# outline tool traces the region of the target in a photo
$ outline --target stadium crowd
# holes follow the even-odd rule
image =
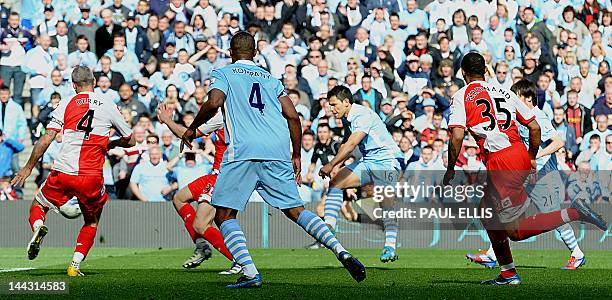
[[[401,166],[405,170],[445,170],[449,134],[446,124],[452,95],[464,85],[459,67],[462,56],[472,50],[481,53],[487,61],[488,80],[509,88],[517,79],[526,78],[538,85],[538,104],[564,140],[565,146],[555,154],[561,170],[569,172],[579,170],[585,173],[612,169],[612,78],[609,73],[612,60],[612,3],[608,0],[492,0],[267,0],[240,1],[236,0],[70,0],[0,1],[0,80],[1,136],[0,141],[0,200],[16,200],[23,195],[9,186],[8,179],[19,167],[18,152],[42,134],[53,110],[61,100],[74,94],[70,80],[71,68],[80,65],[91,68],[97,80],[96,92],[117,105],[132,128],[138,144],[134,148],[109,151],[105,166],[105,185],[114,198],[147,201],[167,201],[174,191],[212,169],[214,134],[197,140],[191,152],[179,153],[177,138],[156,119],[156,106],[162,102],[174,106],[176,120],[188,126],[207,97],[211,70],[231,63],[228,51],[230,39],[238,30],[246,30],[256,37],[258,52],[256,63],[281,80],[302,118],[303,133],[301,193],[305,201],[319,201],[326,183],[318,175],[318,169],[333,157],[345,134],[346,125],[333,117],[325,94],[335,85],[347,85],[354,94],[355,101],[372,109],[383,119],[402,152]],[[468,171],[484,170],[477,144],[470,137],[456,167]],[[60,134],[43,159],[38,184],[43,182],[62,141]],[[577,191],[591,190],[592,180],[574,186]],[[609,192],[604,184],[602,196]]]

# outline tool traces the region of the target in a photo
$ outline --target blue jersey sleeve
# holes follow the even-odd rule
[[[363,132],[367,134],[370,134],[371,125],[371,121],[363,114],[360,114],[355,117],[355,119],[351,121],[351,132],[355,132],[359,131]]]
[[[552,139],[553,136],[557,135],[556,131],[553,127],[550,120],[543,116],[539,116],[536,120],[541,129],[541,140],[542,142],[546,142]]]
[[[215,89],[215,88],[220,90],[221,91],[226,95],[228,95],[229,86],[229,82],[228,81],[224,75],[220,70],[213,70],[211,74],[211,84],[209,90]]]
[[[276,95],[278,95],[278,97],[285,96],[287,96],[287,94],[283,85],[281,81],[276,79],[277,85],[275,89]]]

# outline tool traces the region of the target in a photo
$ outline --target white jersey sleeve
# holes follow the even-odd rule
[[[124,119],[116,105],[110,102],[105,102],[105,107],[109,116],[112,125],[119,133],[123,137],[129,137],[132,135],[132,131]]]
[[[452,97],[451,102],[449,119],[448,124],[448,128],[459,127],[466,129],[466,115],[464,99],[464,93],[465,89],[461,89]]]
[[[216,115],[212,117],[209,121],[203,124],[199,127],[196,129],[203,135],[207,135],[223,127],[224,123],[223,122],[223,116],[220,110],[219,110]]]
[[[69,99],[62,99],[59,104],[51,114],[51,120],[45,129],[49,130],[53,130],[58,132],[62,131],[64,124],[64,118],[66,109],[68,104],[71,100],[71,98],[67,98]]]
[[[520,124],[525,125],[526,125],[536,118],[532,110],[525,105],[520,99],[517,95],[510,91],[511,95],[511,99],[513,100],[516,111],[516,118]]]

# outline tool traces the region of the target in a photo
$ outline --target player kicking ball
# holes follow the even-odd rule
[[[320,169],[319,175],[324,178],[329,177],[335,166],[339,165],[349,158],[355,147],[359,147],[363,158],[341,168],[330,181],[325,204],[325,222],[334,232],[336,225],[339,211],[342,205],[343,197],[342,189],[356,188],[371,183],[381,186],[394,186],[399,177],[400,169],[396,154],[401,152],[382,121],[373,110],[353,102],[352,94],[348,88],[343,86],[337,86],[328,92],[328,99],[335,119],[346,118],[350,125],[349,129],[351,133],[347,140],[341,145],[334,159]],[[397,260],[396,245],[398,230],[397,219],[384,217],[383,221],[385,233],[385,244],[380,258],[381,262],[391,262]],[[393,209],[394,199],[384,199],[380,204],[384,215],[384,210]]]
[[[520,241],[557,228],[562,225],[574,221],[582,221],[590,223],[603,230],[607,230],[607,224],[601,217],[580,200],[575,200],[570,208],[525,217],[524,215],[530,201],[523,185],[530,173],[535,173],[537,165],[536,160],[540,144],[540,128],[532,111],[512,92],[499,85],[485,82],[485,60],[479,53],[471,52],[464,56],[461,63],[462,72],[467,84],[453,96],[448,124],[451,129],[451,140],[449,146],[449,163],[443,182],[449,185],[454,176],[454,168],[461,149],[466,129],[472,133],[484,153],[488,175],[485,196],[480,204],[481,209],[492,209],[494,218],[481,220],[487,232],[500,266],[501,274],[494,279],[481,282],[482,284],[499,285],[517,285],[521,283],[521,279],[516,270],[509,245],[509,240]],[[517,129],[516,121],[528,128],[529,134],[529,151],[525,149]]]
[[[211,256],[210,250],[207,254],[203,246],[207,241],[233,263],[229,269],[219,273],[223,275],[239,274],[243,268],[236,262],[224,243],[223,235],[213,224],[215,209],[210,202],[224,153],[227,147],[225,143],[223,128],[223,117],[219,111],[212,119],[198,128],[197,136],[204,136],[214,132],[217,138],[214,143],[215,153],[212,173],[200,177],[176,193],[173,199],[173,204],[176,210],[183,220],[185,227],[196,246],[193,255],[183,264],[183,268],[195,268]],[[172,132],[180,138],[184,134],[187,128],[174,122],[172,118],[174,110],[162,103],[158,108],[157,115],[160,122],[167,125]],[[198,203],[196,212],[191,204],[195,199]]]
[[[228,147],[224,155],[222,165],[211,203],[216,209],[215,221],[224,236],[225,243],[235,259],[243,268],[243,275],[236,283],[227,285],[228,288],[243,288],[260,287],[263,282],[247,248],[245,236],[236,218],[237,213],[244,209],[252,193],[256,190],[268,204],[282,210],[284,214],[332,251],[357,282],[366,278],[365,268],[359,261],[343,248],[320,218],[309,210],[305,210],[298,193],[296,183],[301,182],[300,169],[301,126],[299,117],[289,97],[285,94],[283,85],[267,71],[255,65],[253,59],[257,52],[253,36],[246,32],[242,31],[235,34],[230,41],[230,52],[233,63],[220,69],[213,70],[208,99],[203,105],[191,126],[184,134],[181,146],[191,147],[191,141],[195,138],[197,128],[212,118],[222,106],[223,112],[226,143]],[[290,145],[294,150],[291,156]]]
[[[22,186],[59,131],[63,133],[63,142],[53,165],[53,169],[33,201],[30,210],[29,221],[34,235],[27,247],[28,259],[33,260],[38,256],[43,239],[48,232],[48,228],[44,224],[47,212],[52,209],[57,211],[73,197],[77,198],[84,220],[84,224],[79,233],[72,261],[67,270],[68,276],[83,276],[80,270],[80,264],[85,258],[93,245],[103,208],[109,197],[104,188],[103,167],[107,150],[116,147],[130,147],[136,144],[129,127],[125,122],[116,105],[93,93],[95,82],[93,74],[89,68],[80,66],[71,71],[73,86],[77,94],[69,99],[62,99],[52,114],[52,119],[46,129],[45,135],[38,140],[26,165],[16,174],[11,183],[16,186]],[[115,128],[122,137],[109,142],[111,128]]]
[[[565,145],[562,138],[557,134],[546,114],[537,107],[536,88],[535,84],[523,79],[514,84],[511,89],[528,108],[532,110],[536,121],[541,129],[541,143],[536,159],[538,180],[536,184],[527,186],[530,200],[534,203],[539,212],[546,213],[560,210],[560,205],[565,197],[565,187],[560,176],[556,158],[553,154]],[[561,269],[568,270],[575,270],[586,263],[586,257],[579,247],[572,227],[567,223],[555,229],[571,253],[566,265]],[[466,254],[467,258],[474,262],[489,268],[496,267],[497,260],[492,245],[487,251],[475,254]],[[529,146],[529,130],[523,125],[518,127],[520,136],[525,145]]]

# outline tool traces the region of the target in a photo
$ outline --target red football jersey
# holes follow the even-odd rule
[[[102,175],[103,166],[109,140],[111,127],[115,127],[121,136],[126,137],[131,136],[131,130],[124,120],[115,104],[92,92],[78,94],[69,99],[62,99],[52,114],[52,119],[46,129],[64,133],[59,153],[53,165],[53,169],[66,174],[75,175],[93,176]]]
[[[221,163],[223,159],[224,152],[226,151],[227,147],[224,134],[223,121],[223,117],[221,112],[219,111],[216,115],[207,122],[196,129],[203,135],[207,135],[214,132],[217,138],[213,143],[215,147],[215,153],[213,165],[213,172],[218,172],[220,168]]]
[[[486,155],[507,148],[516,143],[522,143],[516,123],[517,119],[521,124],[526,125],[535,118],[531,110],[511,91],[499,85],[482,81],[475,81],[461,88],[452,98],[450,115],[448,124],[449,128],[456,127],[462,127],[471,132],[481,149]]]

